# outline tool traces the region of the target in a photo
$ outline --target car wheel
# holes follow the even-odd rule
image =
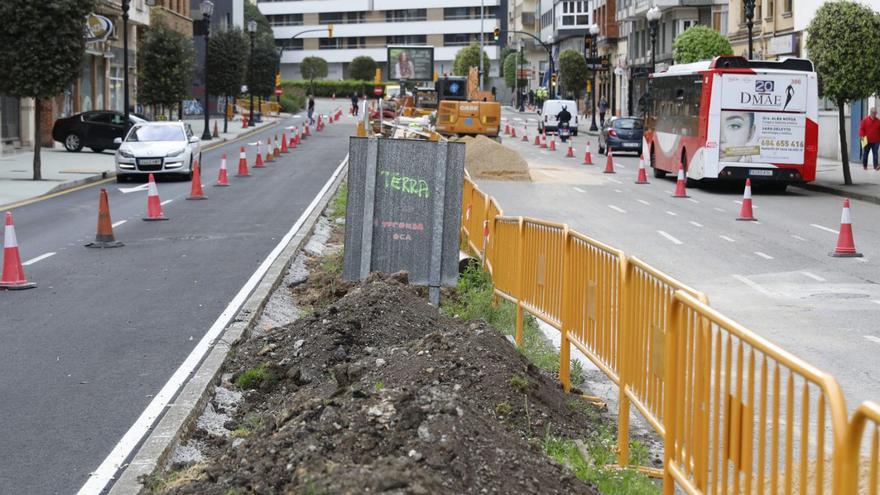
[[[98,153],[102,153],[104,150],[104,148],[100,148],[92,147],[90,148],[93,152]]]
[[[656,167],[654,152],[652,147],[650,158],[650,164],[653,171],[654,178],[666,178],[667,172]]]
[[[71,152],[79,152],[83,147],[81,139],[79,135],[75,133],[69,133],[65,138],[64,143],[65,149]]]

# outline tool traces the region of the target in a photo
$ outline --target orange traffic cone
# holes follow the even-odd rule
[[[242,123],[242,129],[248,128],[248,119],[247,115],[243,114],[241,119]]]
[[[310,127],[310,125],[309,124],[305,124],[303,138],[307,138],[307,137],[311,136]]]
[[[541,144],[541,136],[540,132],[537,132],[535,137],[534,144],[536,146],[540,146]]]
[[[529,141],[528,134],[528,130],[527,126],[524,126],[523,129],[522,141],[528,143]]]
[[[555,136],[551,136],[550,146],[549,147],[549,151],[556,151]]]
[[[164,216],[154,176],[151,172],[148,181],[148,191],[147,216],[142,219],[145,221],[153,221],[168,220],[168,218]]]
[[[649,183],[647,179],[646,171],[643,154],[640,156],[639,163],[637,180],[634,182],[637,184],[647,184]]]
[[[686,181],[684,167],[680,166],[677,177],[676,188],[673,197],[680,198],[687,198],[689,197],[686,192]]]
[[[509,123],[505,123],[504,134],[509,136],[511,134],[510,130],[510,126]]]
[[[509,130],[510,131],[509,134],[512,138],[516,138],[517,136],[516,132],[515,127],[510,127]]]
[[[229,186],[228,176],[227,171],[227,156],[224,152],[221,159],[221,164],[217,181],[213,186]]]
[[[863,257],[862,253],[858,253],[855,248],[851,222],[849,198],[845,198],[844,201],[838,240],[835,250],[828,254],[833,257]],[[9,224],[9,220],[7,220],[7,227]]]
[[[298,144],[299,136],[298,132],[299,133],[298,129],[294,128],[292,131],[290,139],[289,148],[290,149],[296,149]]]
[[[14,229],[12,213],[7,211],[4,235],[4,250],[2,279],[0,279],[0,289],[15,290],[19,290],[35,288],[37,284],[27,282],[24,272],[20,256],[19,248]]]
[[[275,136],[273,152],[273,157],[280,157],[281,152],[279,146],[279,141],[277,133]]]
[[[746,221],[755,221],[757,220],[753,215],[751,185],[750,179],[747,178],[744,191],[742,206],[741,211],[739,217],[735,220]]]
[[[606,161],[605,170],[604,168],[603,173],[608,174],[612,174],[616,173],[614,169],[613,160],[613,154],[611,150],[607,150]]]
[[[262,155],[262,142],[257,140],[256,147],[257,147],[256,152],[256,158],[255,163],[253,168],[264,168],[264,161]],[[267,159],[270,157],[267,153]]]
[[[335,100],[335,93],[332,93],[332,100],[336,101]]]
[[[200,170],[200,166],[198,161],[195,161],[193,165],[193,169],[191,189],[191,194],[184,199],[191,200],[202,200],[207,198],[204,194],[201,181]]]
[[[288,141],[285,132],[282,132],[281,143],[280,153],[288,153],[289,151],[287,143]]]
[[[249,172],[246,155],[245,147],[241,145],[240,150],[240,156],[238,172],[236,176],[239,177],[247,177],[250,175]]]
[[[218,138],[219,136],[219,132],[217,120],[216,122],[215,120],[212,135],[213,138]]]
[[[85,245],[85,247],[96,248],[114,248],[124,246],[121,242],[116,241],[113,232],[112,223],[110,215],[108,197],[106,189],[102,188],[99,193],[99,205],[97,229],[95,241]]]
[[[566,155],[566,157],[574,157],[573,148],[573,144],[571,140],[572,139],[569,139],[568,148]]]
[[[540,141],[540,146],[542,149],[546,149],[547,147],[547,140],[546,135],[546,131],[545,129],[542,133],[541,142]]]
[[[264,163],[266,163],[274,161],[273,148],[272,143],[272,139],[273,138],[269,137],[267,142],[265,160],[264,158]]]
[[[585,153],[583,163],[585,165],[591,165],[593,164],[591,156],[590,145],[589,141],[587,141]]]
[[[302,139],[304,138],[303,133],[301,130],[297,129],[296,140],[296,144],[298,145],[300,144]],[[306,128],[307,130],[307,125]]]

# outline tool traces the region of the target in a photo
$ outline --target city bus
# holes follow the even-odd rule
[[[757,61],[735,56],[720,56],[713,60],[670,66],[667,71],[651,74],[646,100],[647,114],[643,147],[656,178],[676,173],[682,166],[689,181],[744,180],[748,178],[783,191],[788,184],[809,182],[815,180],[818,134],[818,98],[817,77],[811,61],[803,59],[788,59],[781,61]]]

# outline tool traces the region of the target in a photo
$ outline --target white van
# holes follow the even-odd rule
[[[546,130],[547,133],[556,133],[558,125],[556,117],[563,107],[573,116],[570,122],[570,128],[573,136],[578,136],[578,110],[576,102],[572,100],[565,100],[555,99],[544,101],[541,113],[541,118],[539,122],[539,131]]]

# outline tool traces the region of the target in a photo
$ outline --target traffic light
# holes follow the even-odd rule
[[[333,39],[333,26],[332,24],[328,24],[328,28],[329,38]]]
[[[494,41],[498,41],[500,39],[501,31],[500,27],[496,27],[493,32],[493,37]]]
[[[592,43],[592,37],[588,35],[584,35],[584,49],[587,54],[591,53]]]
[[[555,73],[551,74],[551,81],[552,85],[556,85],[557,79],[557,75],[558,74]]]
[[[276,88],[280,88],[281,84],[281,76],[280,72],[277,72],[275,78],[275,86]]]

